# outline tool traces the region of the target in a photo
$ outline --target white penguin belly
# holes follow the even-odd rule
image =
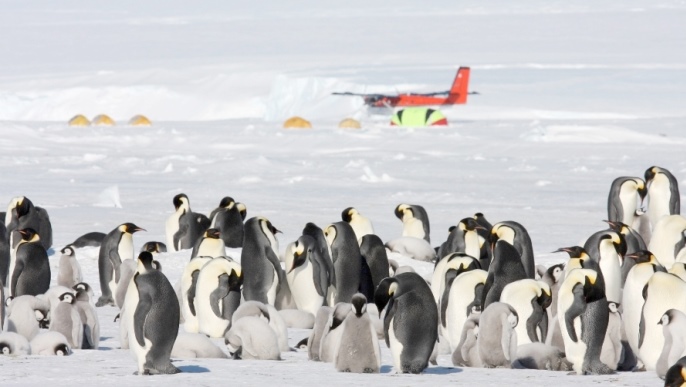
[[[168,251],[172,252],[177,251],[176,247],[174,243],[174,235],[179,229],[179,219],[182,213],[177,211],[168,218],[165,226],[167,246]]]
[[[635,220],[637,207],[638,203],[638,196],[636,190],[629,184],[623,184],[620,192],[619,197],[622,207],[623,212],[621,222],[631,226]]]
[[[397,340],[393,327],[394,319],[391,319],[388,331],[389,335],[389,339],[390,349],[393,359],[396,373],[402,373],[401,360],[401,354],[403,349],[403,345]]]
[[[145,346],[141,346],[136,338],[135,331],[135,321],[134,316],[139,300],[138,290],[137,289],[134,281],[131,281],[126,295],[125,302],[124,315],[121,316],[120,324],[127,324],[128,340],[129,348],[138,365],[138,370],[141,374],[144,370],[145,357],[150,348],[150,341],[144,338]]]
[[[562,330],[565,346],[565,352],[567,360],[573,363],[573,369],[578,374],[582,374],[582,370],[583,362],[587,347],[585,343],[581,339],[581,317],[576,317],[573,322],[574,328],[577,335],[577,343],[573,342],[571,338],[567,333],[566,327],[562,326]],[[565,321],[561,321],[562,325]]]
[[[638,354],[639,328],[641,313],[644,302],[642,295],[643,288],[648,281],[653,272],[651,268],[644,272],[643,267],[635,266],[630,272],[627,278],[623,291],[623,296],[621,304],[623,305],[623,314],[622,318],[628,342],[634,353]]]
[[[480,251],[480,243],[478,234],[474,231],[467,231],[465,234],[465,253],[473,257],[474,258],[479,259],[481,254]]]
[[[199,332],[214,338],[223,337],[224,333],[230,322],[218,317],[213,311],[210,302],[210,294],[218,287],[218,280],[209,280],[203,276],[201,271],[201,275],[198,278],[196,291],[195,304],[196,314],[199,328]]]
[[[291,273],[287,277],[291,291],[293,297],[298,309],[306,311],[316,316],[319,307],[323,305],[324,297],[320,296],[317,291],[313,281],[313,271],[312,266],[308,261],[306,264],[297,268]]]
[[[468,303],[466,303],[465,297],[454,296],[451,288],[450,301],[446,310],[446,326],[445,330],[447,334],[443,335],[448,341],[450,348],[450,352],[453,353],[459,344],[464,324],[467,319],[466,311]]]
[[[217,257],[226,255],[225,245],[222,239],[217,239],[206,238],[202,242],[198,249],[197,256],[206,256],[215,258]]]
[[[412,218],[404,222],[402,237],[413,237],[421,239],[424,239],[425,235],[422,221],[416,218]]]
[[[278,285],[278,274],[275,269],[271,269],[273,270],[273,280],[267,292],[267,300],[270,305],[275,305],[276,296]]]

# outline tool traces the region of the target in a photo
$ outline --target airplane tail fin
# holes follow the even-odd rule
[[[468,86],[470,74],[470,67],[460,67],[458,70],[452,86],[449,92],[450,96],[456,98],[454,103],[459,104],[465,104],[467,101],[468,90]]]

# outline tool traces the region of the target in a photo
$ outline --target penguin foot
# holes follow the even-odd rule
[[[351,372],[350,368],[348,368],[341,371],[344,372],[350,373]]]
[[[96,307],[101,307],[106,305],[110,305],[114,306],[114,300],[110,297],[105,297],[101,296],[96,303]]]
[[[374,369],[370,368],[364,368],[363,373],[375,373]]]

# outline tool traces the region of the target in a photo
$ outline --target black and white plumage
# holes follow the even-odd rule
[[[115,305],[114,295],[121,277],[120,268],[122,261],[134,258],[134,251],[132,234],[136,232],[145,230],[132,223],[125,223],[118,226],[107,234],[100,248],[98,262],[100,285],[102,294],[96,304],[96,306]]]
[[[243,211],[241,211],[241,203],[236,203],[233,198],[227,196],[221,199],[218,207],[210,213],[210,219],[211,223],[209,227],[218,229],[222,239],[226,247],[235,248],[242,247],[244,235],[244,226],[243,222],[245,217],[245,206],[242,206]]]
[[[489,267],[487,280],[483,290],[483,295],[482,308],[484,309],[494,302],[499,302],[503,288],[508,284],[521,279],[529,278],[526,272],[519,253],[513,245],[506,241],[498,239],[493,250],[493,261]]]
[[[10,296],[15,297],[26,295],[37,295],[45,293],[49,289],[51,274],[47,252],[40,242],[40,236],[31,228],[18,230],[21,237],[21,239],[16,247],[16,256],[10,279]]]
[[[652,166],[646,170],[644,175],[648,193],[648,214],[651,226],[654,228],[663,217],[670,215],[680,214],[680,198],[678,182],[674,175],[667,169],[656,166]]]
[[[647,193],[645,182],[641,178],[624,176],[617,178],[612,182],[608,197],[608,220],[612,222],[620,222],[628,225],[634,227],[638,217],[638,212],[641,208],[642,201],[646,197]]]
[[[227,255],[226,252],[224,242],[221,238],[221,234],[219,230],[215,228],[209,228],[204,233],[202,237],[198,239],[192,250],[191,257],[192,258],[200,256],[208,256],[213,258]]]
[[[344,302],[349,302],[354,294],[358,292],[360,288],[360,276],[362,268],[362,258],[357,240],[354,231],[348,223],[340,221],[329,225],[324,231],[325,236],[330,249],[336,277],[336,292],[335,303]]]
[[[246,301],[253,300],[274,305],[281,286],[287,286],[287,281],[278,256],[278,242],[275,235],[280,232],[275,228],[269,220],[263,217],[254,217],[245,222],[245,235],[243,249],[241,255],[241,265],[244,277],[243,294]]]
[[[331,274],[327,270],[327,266],[322,256],[315,240],[311,236],[303,235],[298,240],[287,247],[285,255],[286,277],[294,300],[299,309],[309,312],[314,316],[319,308],[327,303],[328,288],[332,285],[331,280]]]
[[[494,224],[491,230],[490,240],[493,251],[496,241],[503,240],[514,246],[518,253],[526,274],[526,278],[535,279],[535,265],[533,249],[531,240],[527,230],[520,224],[514,221],[505,221]],[[495,255],[495,251],[492,253]]]
[[[165,228],[166,229],[167,247],[170,252],[193,248],[197,241],[209,227],[211,222],[205,215],[192,212],[188,196],[182,193],[177,195],[173,199],[173,204],[176,210],[167,220]]]
[[[33,229],[40,237],[40,243],[47,252],[52,245],[52,227],[50,219],[46,210],[40,207],[35,206],[31,200],[23,196],[12,198],[9,204],[5,216],[5,224],[8,234],[15,230],[28,229]]]
[[[430,224],[427,212],[426,211],[423,206],[411,204],[400,204],[396,207],[394,212],[397,218],[403,222],[403,229],[402,236],[407,237],[413,237],[423,239],[430,243]]]

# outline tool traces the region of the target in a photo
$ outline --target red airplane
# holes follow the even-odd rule
[[[382,108],[387,107],[396,107],[438,105],[466,104],[468,94],[478,94],[475,92],[468,92],[468,87],[470,71],[470,67],[460,67],[458,70],[450,90],[441,92],[425,93],[403,93],[396,95],[371,94],[344,92],[340,93],[336,92],[332,94],[337,95],[362,96],[365,104],[372,107]]]

